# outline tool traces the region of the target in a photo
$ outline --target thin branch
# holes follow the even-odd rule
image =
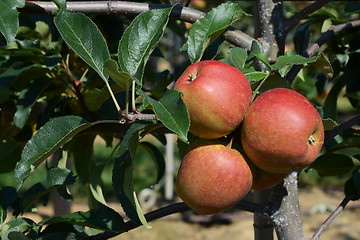
[[[311,240],[317,240],[319,239],[321,235],[326,229],[335,219],[335,218],[341,214],[346,206],[350,201],[351,200],[351,196],[346,196],[343,200],[339,205],[331,214],[319,227],[314,234],[310,239]]]
[[[284,24],[283,28],[285,32],[288,32],[291,27],[296,24],[301,20],[305,18],[311,14],[312,13],[318,10],[331,1],[332,0],[319,0],[315,1],[311,4],[301,10],[285,21]]]
[[[166,216],[191,210],[184,202],[179,203],[174,203],[145,214],[145,217],[148,222],[165,217]],[[243,200],[242,200],[234,207],[242,210],[251,212],[255,213],[256,212],[263,213],[268,211],[267,207],[262,205]],[[92,236],[89,240],[105,240],[116,236],[122,233],[109,232],[108,231]],[[130,220],[124,224],[124,232],[127,232],[141,226],[141,225]]]
[[[324,143],[325,144],[335,137],[337,135],[343,132],[351,127],[360,123],[360,115],[358,115],[341,124],[337,126],[333,129],[325,132],[325,136]]]
[[[324,44],[336,33],[338,33],[352,28],[359,27],[360,27],[360,20],[356,20],[337,25],[334,25],[329,28],[329,30],[324,33],[301,55],[305,57],[310,57],[314,55],[317,50]],[[291,69],[286,76],[287,81],[291,84],[294,80],[299,71],[301,70],[303,66],[301,65],[295,65]]]
[[[171,5],[150,3],[135,2],[117,1],[75,1],[77,2],[67,1],[67,11],[80,12],[88,14],[110,14],[130,16],[136,16],[141,13],[153,9],[167,8]],[[178,5],[176,5],[171,13],[170,17],[185,22],[194,23],[196,20],[204,17],[205,13],[195,9]],[[53,14],[52,13],[58,10],[54,2],[36,1],[26,1],[25,7],[18,10],[22,13]],[[225,39],[236,46],[245,48],[249,50],[252,42],[255,39],[244,33],[239,30],[235,30],[234,28],[229,28],[225,33]]]

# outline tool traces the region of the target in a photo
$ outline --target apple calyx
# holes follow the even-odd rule
[[[312,136],[314,135],[310,135],[309,140],[308,138],[308,143],[311,145],[315,144],[316,141],[314,137]]]
[[[190,82],[190,83],[195,80],[198,76],[199,75],[190,74],[188,75],[189,79],[188,81]]]

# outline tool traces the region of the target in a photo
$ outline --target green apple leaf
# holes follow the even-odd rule
[[[132,80],[130,75],[129,74],[124,72],[121,72],[120,73],[118,64],[115,60],[111,59],[107,59],[109,60],[105,61],[104,68],[106,72],[110,75],[111,79],[113,79],[115,83],[119,86],[122,91],[124,91],[126,90],[128,86],[130,86]]]
[[[188,39],[184,47],[187,49],[188,55],[191,62],[192,63],[200,61],[205,50],[209,45],[212,42],[219,36],[223,33],[226,28],[236,21],[240,19],[241,15],[248,15],[240,8],[239,4],[235,3],[226,2],[214,8],[207,13],[204,18],[197,20],[192,26],[189,32]]]
[[[349,197],[350,197],[351,200],[359,200],[360,198],[360,167],[357,167],[357,168],[353,170],[351,178],[346,182],[344,190],[346,196]]]
[[[0,162],[1,167],[0,169],[0,173],[10,172],[10,171],[14,170],[15,164],[16,166],[17,161],[19,161],[21,156],[22,145],[20,142],[10,141],[2,141],[4,142],[0,142],[0,153],[1,151]]]
[[[1,34],[5,37],[6,41],[8,44],[14,41],[17,31],[19,27],[18,11],[17,8],[23,8],[25,5],[25,0],[1,0],[0,3],[0,30]]]
[[[354,168],[354,164],[352,158],[346,155],[340,154],[331,153],[329,154],[325,154],[318,157],[309,167],[310,168],[315,169],[321,177],[330,176],[337,176],[345,174],[352,170]]]
[[[0,189],[0,224],[2,225],[6,219],[9,206],[13,204],[16,201],[17,197],[17,193],[15,188],[9,186],[5,186]]]
[[[118,123],[118,121],[99,121],[90,123],[78,116],[65,116],[57,118],[50,121],[40,128],[36,133],[26,144],[21,155],[20,161],[16,164],[15,171],[15,178],[19,188],[20,188],[24,180],[34,171],[36,167],[54,153],[57,149],[68,141],[73,137],[82,131],[90,127],[98,124],[111,123],[111,124]]]
[[[67,6],[66,1],[67,0],[52,0],[61,11],[65,11]]]
[[[309,44],[310,38],[310,32],[309,28],[310,26],[313,22],[313,20],[309,20],[301,24],[296,28],[293,39],[294,41],[294,45],[296,53],[301,54],[307,49]]]
[[[102,105],[110,96],[110,94],[108,89],[105,85],[102,89],[95,88],[87,92],[85,96],[85,103],[89,110],[91,111],[95,111],[99,110]],[[110,86],[114,94],[124,91],[123,87],[122,87],[117,84],[114,84]]]
[[[334,72],[332,66],[330,62],[326,56],[323,52],[321,52],[317,55],[316,60],[317,61],[311,62],[308,64],[313,67],[314,67],[324,74],[326,77],[326,78],[330,79],[333,78]]]
[[[230,58],[231,63],[236,67],[236,68],[241,69],[245,67],[245,63],[247,59],[248,55],[247,50],[243,48],[237,47],[233,47],[235,48],[229,48],[228,51]]]
[[[182,140],[186,142],[187,140],[187,136],[190,126],[190,119],[188,113],[187,108],[185,104],[181,98],[181,93],[177,91],[172,89],[168,89],[165,93],[163,97],[158,101],[151,98],[151,97],[140,91],[138,92],[145,98],[144,105],[150,104],[152,106],[157,118],[163,123],[165,127],[177,134],[180,138]]]
[[[21,91],[18,100],[16,107],[16,111],[13,118],[15,126],[21,129],[23,128],[30,114],[31,109],[40,95],[44,90],[51,82],[51,79],[47,78],[46,77],[45,79],[43,75],[42,78],[34,79],[34,80],[30,82],[29,86]],[[45,68],[44,71],[46,71]]]
[[[82,59],[98,73],[101,78],[106,82],[108,78],[108,74],[105,72],[103,67],[106,60],[110,59],[110,54],[104,38],[99,30],[95,24],[90,18],[85,15],[81,13],[78,13],[62,11],[54,18],[54,22],[60,34],[69,47]]]
[[[92,209],[86,212],[75,212],[65,215],[52,217],[44,220],[38,223],[41,226],[56,224],[60,224],[69,223],[75,225],[85,226],[97,229],[110,231],[114,231],[120,233],[125,231],[124,227],[124,223],[123,219],[120,214],[111,208],[103,205],[98,208]]]
[[[140,14],[136,17],[126,29],[119,43],[118,50],[118,59],[121,72],[128,73],[137,84],[141,86],[145,65],[148,58],[163,35],[164,32],[169,19],[170,12],[172,11],[172,8],[165,8],[163,9],[156,9],[147,11]]]
[[[295,65],[293,64],[300,65],[304,65],[310,63],[315,62],[317,58],[316,56],[310,57],[312,58],[308,58],[298,55],[293,55],[289,50],[286,55],[279,56],[276,62],[272,65],[271,66],[271,70],[278,70],[289,65]]]
[[[161,180],[165,173],[165,163],[164,154],[155,146],[149,142],[141,142],[140,146],[147,151],[154,161],[155,164],[157,169],[157,184]]]
[[[60,188],[75,183],[76,178],[72,171],[64,168],[53,168],[48,171],[47,177],[44,183],[40,183],[36,184],[31,188],[24,193],[21,199],[22,211],[23,212],[27,211],[34,203],[38,199],[56,188]]]
[[[139,224],[143,224],[145,227],[150,228],[144,216],[139,204],[134,190],[133,177],[134,164],[133,163],[136,150],[139,144],[141,139],[148,133],[159,126],[151,122],[144,122],[140,121],[132,124],[126,133],[121,143],[119,148],[118,155],[115,160],[115,164],[113,170],[112,182],[116,195],[120,202],[127,216],[132,220]]]

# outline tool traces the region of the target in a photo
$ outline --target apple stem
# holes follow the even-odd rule
[[[189,79],[189,83],[190,82],[194,81],[197,77],[199,75],[194,76],[196,75],[190,74],[188,75]]]
[[[233,144],[234,138],[234,136],[232,136],[230,141],[227,145],[226,147],[230,149],[231,149]]]

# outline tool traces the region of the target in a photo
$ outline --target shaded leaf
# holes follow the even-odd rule
[[[110,58],[110,54],[105,41],[101,33],[93,21],[85,15],[81,13],[78,13],[62,11],[54,18],[54,22],[60,34],[69,47],[81,58],[98,73],[103,80],[107,82],[108,74],[103,70],[104,62]]]
[[[110,96],[110,94],[108,89],[105,85],[102,89],[95,88],[87,92],[85,96],[85,103],[89,110],[91,111],[95,111],[99,110],[102,105]],[[117,84],[113,84],[111,87],[112,90],[114,94],[115,94],[125,90]]]
[[[301,54],[307,49],[309,44],[310,38],[310,33],[309,28],[313,21],[314,20],[309,20],[301,24],[296,28],[293,39],[294,41],[294,45],[296,53]]]
[[[190,124],[190,119],[188,115],[187,109],[185,104],[181,98],[181,93],[177,91],[172,89],[168,89],[165,93],[163,97],[158,101],[154,100],[149,96],[143,93],[139,94],[145,97],[144,103],[152,105],[157,118],[170,130],[179,135],[179,136],[183,141],[187,141],[187,135],[189,130]]]
[[[44,225],[60,223],[69,223],[74,225],[87,226],[89,227],[103,230],[114,231],[119,233],[124,232],[123,220],[120,214],[113,210],[113,209],[103,205],[97,209],[93,209],[86,212],[81,212],[81,211],[68,214],[60,216],[52,217],[44,220],[39,223],[39,225]]]
[[[352,158],[346,155],[338,154],[333,154],[329,153],[331,154],[325,154],[318,157],[309,167],[310,168],[316,169],[316,170],[321,177],[330,176],[337,176],[342,175],[348,172],[353,169],[354,165]]]
[[[141,147],[145,149],[147,151],[154,161],[157,169],[157,184],[161,180],[165,173],[165,161],[163,153],[156,147],[152,144],[149,142],[141,142]]]
[[[207,13],[204,18],[197,20],[192,26],[189,32],[188,40],[187,40],[185,48],[187,49],[188,55],[191,62],[192,63],[199,61],[208,45],[212,42],[228,27],[233,23],[238,20],[239,20],[241,15],[246,13],[240,8],[239,4],[235,3],[226,2],[214,8]]]
[[[77,116],[63,116],[52,120],[39,129],[35,135],[28,141],[23,150],[20,161],[16,164],[15,171],[15,178],[18,184],[18,188],[20,188],[23,182],[34,170],[38,165],[50,156],[61,146],[81,131],[97,124],[108,123],[114,124],[118,121],[101,121],[90,123]]]
[[[316,59],[317,60],[308,64],[313,67],[314,67],[324,74],[328,79],[334,78],[333,77],[334,72],[331,64],[327,57],[321,52],[317,55]]]
[[[16,107],[16,111],[14,115],[14,123],[18,128],[22,129],[26,123],[27,120],[31,111],[32,106],[33,106],[38,98],[47,86],[50,84],[51,80],[47,78],[39,78],[30,82],[29,86],[20,92],[19,98]]]
[[[122,206],[127,216],[132,220],[139,224],[143,224],[145,227],[150,228],[144,216],[139,204],[134,190],[133,177],[133,161],[135,154],[137,148],[142,137],[148,132],[152,130],[156,126],[150,122],[134,122],[131,126],[125,135],[120,145],[119,149],[118,156],[115,160],[115,164],[113,170],[112,182],[116,195]]]
[[[105,71],[110,75],[111,79],[113,79],[115,83],[119,86],[121,90],[119,91],[125,91],[129,86],[131,83],[131,76],[127,73],[121,72],[120,73],[118,64],[115,60],[111,59],[109,59],[105,62],[104,67]]]
[[[138,85],[141,85],[144,71],[145,64],[149,56],[161,38],[167,25],[170,13],[173,8],[166,8],[162,9],[156,9],[147,11],[140,14],[136,17],[126,29],[119,43],[118,50],[118,60],[121,71],[129,74]]]
[[[21,156],[22,145],[18,142],[12,141],[8,141],[4,142],[0,142],[0,153],[1,151],[0,160],[1,169],[0,167],[0,173],[8,172],[14,170],[15,164],[16,166],[17,161],[19,161]]]

